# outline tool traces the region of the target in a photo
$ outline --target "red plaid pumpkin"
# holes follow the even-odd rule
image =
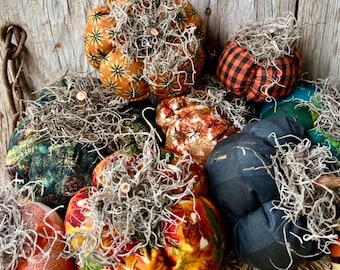
[[[225,46],[222,53],[219,58],[216,72],[218,78],[228,92],[229,91],[232,96],[239,97],[245,97],[247,101],[262,102],[268,97],[272,97],[276,99],[281,99],[291,93],[293,87],[300,75],[301,69],[301,56],[298,50],[295,48],[292,56],[286,56],[276,59],[276,66],[266,65],[260,65],[256,63],[254,58],[247,49],[241,47],[234,42],[228,42]]]

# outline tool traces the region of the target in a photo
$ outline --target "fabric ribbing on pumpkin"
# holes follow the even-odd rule
[[[201,48],[205,35],[205,29],[201,18],[188,0],[182,0],[152,1],[148,0],[146,1],[128,1],[125,3],[113,2],[111,7],[110,16],[115,21],[115,25],[108,30],[112,37],[112,42],[123,54],[127,59],[144,62],[143,78],[155,89],[150,89],[157,93],[167,85],[163,80],[169,83],[175,84],[183,80],[184,84],[180,84],[172,91],[181,93],[183,85],[193,85],[197,66],[195,63],[195,57],[203,53]]]
[[[210,182],[210,190],[212,195],[216,200],[225,218],[232,243],[232,247],[238,259],[254,267],[262,269],[294,269],[304,261],[306,257],[312,260],[318,259],[321,252],[313,240],[303,240],[307,219],[301,216],[296,223],[284,220],[284,212],[273,208],[273,202],[280,199],[278,188],[270,172],[272,162],[270,156],[275,155],[275,140],[269,134],[274,133],[281,139],[280,143],[290,143],[295,144],[307,136],[306,131],[296,122],[284,117],[273,117],[249,123],[241,133],[232,135],[218,143],[210,154],[205,166]],[[288,241],[291,249],[287,249],[286,242]],[[296,136],[288,136],[292,134]]]
[[[298,37],[298,33],[294,16],[290,13],[285,17],[272,19],[263,24],[257,23],[247,23],[242,30],[235,34],[225,46],[222,53],[219,58],[216,72],[218,77],[227,91],[237,97],[245,96],[247,100],[257,102],[270,101],[283,98],[291,92],[292,88],[300,74],[301,66],[301,56],[294,43]]]

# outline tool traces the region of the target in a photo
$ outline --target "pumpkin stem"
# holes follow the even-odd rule
[[[122,183],[120,186],[120,191],[125,194],[129,194],[128,193],[131,189],[131,188],[130,184],[126,183]]]
[[[80,108],[81,109],[83,110],[85,106],[87,95],[87,93],[86,92],[82,90],[82,91],[77,92],[76,97],[77,102]]]
[[[149,31],[149,33],[153,36],[157,37],[159,34],[158,30],[155,28],[151,27]]]
[[[339,188],[340,188],[340,177],[337,177],[333,175],[323,175],[318,179],[314,185],[316,189],[325,189],[325,188],[333,190]]]

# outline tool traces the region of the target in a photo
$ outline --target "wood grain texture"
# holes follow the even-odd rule
[[[210,7],[212,11],[208,23],[208,44],[210,51],[215,52],[218,54],[226,43],[234,33],[241,29],[242,26],[246,23],[256,21],[263,21],[268,18],[280,16],[287,11],[295,12],[296,1],[284,0],[235,0],[231,1],[224,0],[220,1],[210,1]]]
[[[84,25],[87,15],[92,8],[100,4],[104,0],[2,0],[0,11],[0,33],[7,26],[13,24],[23,26],[28,36],[25,46],[22,69],[23,78],[26,83],[25,97],[29,98],[29,93],[36,91],[57,80],[66,73],[87,72],[93,70],[87,62],[84,55],[83,40]],[[302,28],[301,39],[298,44],[303,57],[303,71],[308,73],[310,79],[322,78],[340,75],[340,47],[339,43],[340,27],[340,0],[327,0],[323,1],[315,0],[190,0],[193,5],[201,15],[206,23],[208,34],[206,44],[208,51],[217,56],[230,37],[246,23],[252,21],[262,21],[267,18],[279,16],[288,11],[295,13]],[[0,155],[0,183],[6,179],[6,173],[2,170],[9,138],[12,131],[11,122],[12,118],[2,84],[0,81],[0,118],[1,132]],[[0,51],[3,47],[3,41],[0,41]],[[210,15],[206,12],[208,8],[212,11]]]
[[[340,1],[336,0],[328,0],[324,1],[312,0],[300,0],[298,7],[298,21],[301,26],[301,39],[298,45],[301,51],[303,59],[303,71],[307,73],[305,77],[314,80],[318,78],[324,79],[330,76],[340,76]]]
[[[70,1],[62,0],[58,1],[52,0],[30,0],[20,1],[22,0],[8,1],[6,0],[1,2],[0,17],[0,28],[1,34],[8,25],[19,25],[27,32],[27,40],[25,44],[25,49],[22,60],[22,73],[27,83],[27,87],[26,92],[34,92],[55,81],[61,77],[66,73],[85,72],[91,70],[84,56],[83,41],[83,34],[86,17],[90,9],[99,4],[95,1],[74,0]],[[1,162],[0,181],[7,181],[7,175],[3,169],[9,137],[12,131],[12,116],[9,109],[4,91],[3,85],[1,85],[0,111],[1,129],[1,134],[0,157]],[[2,42],[1,47],[1,51],[4,44]]]

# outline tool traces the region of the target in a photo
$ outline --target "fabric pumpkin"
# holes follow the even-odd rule
[[[296,46],[296,42],[300,37],[299,29],[297,21],[293,13],[289,12],[285,12],[282,17],[269,18],[262,22],[251,22],[247,23],[231,37],[229,42],[225,46],[218,60],[218,64],[216,72],[217,76],[224,87],[232,96],[239,97],[245,97],[246,101],[257,102],[279,100],[286,96],[291,92],[296,80],[300,77],[301,65],[301,56]]]
[[[36,199],[52,207],[62,205],[66,206],[72,195],[84,186],[90,185],[92,181],[92,171],[100,159],[100,155],[106,155],[125,144],[133,143],[138,136],[130,136],[131,132],[136,132],[148,130],[139,118],[142,107],[138,104],[134,104],[133,107],[126,103],[118,104],[117,100],[113,100],[114,95],[110,93],[93,78],[79,78],[71,80],[67,77],[41,90],[39,98],[27,108],[27,116],[19,125],[10,138],[6,159],[6,168],[12,179],[17,177],[26,183],[40,181],[43,186],[43,194],[37,193]],[[76,95],[80,89],[84,89],[89,86],[87,102],[84,106],[78,105]],[[116,108],[104,107],[109,106],[108,101],[114,103],[124,111],[124,115]],[[90,127],[83,133],[79,123],[89,123]],[[109,125],[111,134],[106,133]],[[115,129],[119,130],[119,136],[115,133]],[[80,137],[74,138],[79,133]],[[52,119],[47,121],[41,119]]]
[[[302,241],[306,221],[304,217],[300,218],[295,225],[282,219],[285,212],[273,209],[273,201],[279,200],[279,194],[275,182],[264,167],[271,164],[270,155],[274,153],[275,140],[270,134],[275,133],[281,144],[288,142],[297,143],[298,139],[308,136],[303,127],[296,122],[284,117],[273,117],[248,124],[241,133],[232,135],[217,144],[211,153],[206,163],[206,169],[209,177],[212,196],[215,198],[227,222],[227,226],[230,230],[233,240],[233,249],[239,258],[250,265],[262,269],[274,269],[278,268],[293,269],[301,263],[306,255],[311,259],[316,259],[319,253],[315,241]],[[294,252],[288,253],[286,241]]]
[[[119,161],[124,163],[128,174],[132,177],[138,172],[141,168],[134,166],[135,160],[140,158],[140,152],[138,148],[134,145],[130,145],[125,147],[122,149],[111,154],[102,160],[98,163],[93,171],[93,177],[92,184],[95,186],[101,187],[110,185],[114,179],[110,179],[110,175],[106,173],[112,163]],[[194,185],[193,185],[191,190],[194,195],[206,196],[208,192],[208,180],[205,173],[203,169],[200,165],[195,162],[189,163],[180,159],[184,156],[183,155],[170,150],[166,148],[161,148],[161,155],[165,157],[166,155],[170,157],[168,162],[169,166],[175,166],[181,170],[186,168],[188,176],[187,181],[195,179]],[[170,177],[176,181],[177,176],[175,171],[164,171],[166,170],[160,172],[163,173],[168,177]],[[176,190],[172,190],[172,192],[180,194],[184,189],[180,187]],[[163,180],[167,181],[166,178]]]
[[[218,141],[238,131],[226,117],[218,113],[213,108],[198,103],[186,96],[172,98],[161,100],[156,109],[156,123],[162,130],[166,137],[165,146],[170,149],[180,153],[190,153],[195,161],[202,165],[207,158],[210,152]]]
[[[19,129],[14,132],[11,138],[6,159],[7,168],[12,178],[18,177],[19,179],[23,179],[25,183],[29,182],[42,181],[43,185],[43,195],[37,194],[36,199],[52,207],[62,205],[66,206],[71,197],[78,189],[91,183],[91,174],[95,164],[99,161],[97,153],[79,143],[68,143],[53,145],[48,137],[42,137],[29,128],[29,125],[22,125]]]
[[[208,270],[220,269],[225,249],[226,241],[221,218],[219,213],[213,202],[205,197],[199,196],[193,199],[183,200],[170,209],[177,218],[176,223],[169,226],[169,224],[161,224],[165,228],[164,232],[165,250],[169,264],[172,265],[171,269],[176,270],[182,269],[193,270]]]
[[[232,96],[239,97],[245,97],[247,101],[258,102],[264,102],[268,96],[270,96],[280,100],[292,92],[293,87],[300,75],[302,63],[301,62],[301,56],[298,50],[295,49],[292,56],[287,56],[276,59],[276,67],[272,66],[266,67],[257,64],[254,59],[246,48],[243,48],[234,42],[228,42],[225,46],[219,58],[216,73],[220,81],[225,88]],[[278,82],[269,87],[267,93],[263,89],[272,84],[272,79],[278,79]]]
[[[330,147],[333,155],[340,159],[340,142],[327,136],[320,130],[315,127],[315,122],[319,116],[309,108],[307,104],[314,104],[313,97],[316,90],[316,85],[308,83],[302,83],[304,84],[299,84],[294,87],[292,93],[278,102],[275,106],[271,103],[264,103],[261,110],[260,115],[260,119],[265,119],[274,116],[282,116],[297,121],[301,125],[308,131],[310,138],[314,144],[319,144],[326,145]]]
[[[123,269],[134,266],[134,269],[172,269],[166,252],[158,247],[163,241],[163,229],[164,222],[170,226],[175,224],[176,214],[172,213],[172,207],[182,200],[190,200],[195,195],[207,195],[207,179],[202,167],[194,163],[188,155],[177,154],[165,148],[151,148],[151,153],[142,152],[146,146],[142,150],[134,145],[129,145],[109,155],[99,163],[93,171],[93,182],[95,186],[82,188],[72,198],[68,206],[65,221],[65,228],[67,240],[71,247],[73,256],[79,259],[90,258],[84,262],[80,261],[82,266],[87,264],[102,267],[117,264]],[[193,209],[193,205],[201,205],[195,200],[196,204],[190,204],[191,213],[196,209],[202,216],[200,207]],[[212,219],[209,212],[210,206],[208,205],[207,215]],[[217,225],[211,220],[212,226]]]
[[[88,16],[85,28],[84,41],[87,60],[94,68],[100,71],[100,76],[104,86],[117,95],[131,101],[147,99],[150,93],[162,98],[179,95],[187,91],[189,87],[195,83],[195,79],[201,73],[205,60],[205,53],[203,49],[203,44],[206,33],[205,26],[201,17],[189,1],[182,2],[175,0],[157,3],[151,0],[136,2],[107,0],[105,6],[94,8]]]

